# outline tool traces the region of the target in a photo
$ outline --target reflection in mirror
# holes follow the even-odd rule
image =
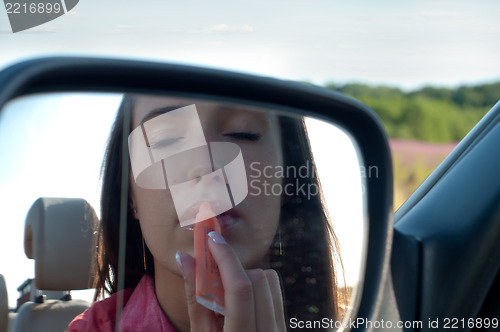
[[[122,324],[144,324],[135,328],[153,327],[157,324],[168,324],[181,331],[195,324],[230,324],[237,330],[238,324],[254,324],[262,329],[338,328],[355,313],[358,305],[367,234],[364,188],[364,177],[377,176],[376,169],[362,168],[355,143],[341,127],[315,119],[300,117],[284,111],[233,103],[160,96],[77,93],[26,96],[12,101],[4,107],[0,121],[0,200],[4,206],[0,250],[11,253],[0,257],[0,273],[5,276],[9,294],[9,306],[18,312],[42,293],[48,299],[61,297],[59,292],[72,290],[73,303],[79,298],[86,300],[79,312],[90,306],[86,318],[96,314],[95,300],[111,315],[121,314]],[[85,287],[69,284],[37,290],[46,274],[66,274],[57,263],[75,255],[72,264],[79,264],[81,248],[69,248],[83,242],[92,254],[88,291],[73,291]],[[89,224],[92,206],[97,214],[92,241],[79,242],[72,237]],[[157,320],[145,321],[132,308],[136,306],[159,313]],[[84,198],[82,214],[73,214],[75,201],[62,198]],[[126,230],[120,230],[120,217],[127,211]],[[191,311],[187,311],[186,294],[193,298]],[[61,219],[73,226],[61,232]],[[75,329],[85,324],[81,319],[71,323]],[[61,320],[67,326],[77,312]],[[57,197],[62,199],[44,199],[31,206],[39,197]],[[251,285],[249,294],[242,285]],[[125,252],[119,250],[126,239]],[[52,259],[44,259],[49,251]]]

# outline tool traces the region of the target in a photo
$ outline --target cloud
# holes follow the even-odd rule
[[[194,33],[202,33],[206,34],[217,33],[251,33],[255,30],[254,29],[253,27],[249,25],[237,26],[230,26],[226,24],[217,24],[213,26],[212,27],[200,30],[195,30]]]
[[[136,30],[137,29],[131,26],[125,25],[117,25],[109,32],[114,33],[126,33],[130,32],[134,30]]]
[[[500,34],[500,28],[495,26],[486,26],[484,27],[479,27],[479,33],[496,34]]]
[[[54,26],[50,25],[43,25],[43,24],[38,26],[17,32],[17,34],[22,34],[26,35],[35,34],[52,34],[57,32],[57,30]],[[10,33],[14,33],[11,30]]]
[[[423,17],[429,19],[451,19],[458,18],[462,16],[459,12],[447,11],[423,11],[419,13],[421,17]]]
[[[88,17],[88,15],[83,14],[79,11],[72,9],[74,10],[70,10],[70,11],[65,13],[65,15],[67,15],[75,17]]]

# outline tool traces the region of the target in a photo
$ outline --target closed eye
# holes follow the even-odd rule
[[[156,149],[168,146],[173,144],[179,141],[185,137],[174,137],[172,138],[168,138],[152,144],[149,146],[153,149]]]
[[[223,134],[223,136],[232,138],[232,139],[236,140],[253,141],[258,141],[262,135],[245,132],[236,132],[234,133]]]

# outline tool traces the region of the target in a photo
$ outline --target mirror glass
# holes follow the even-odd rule
[[[0,119],[0,200],[2,207],[0,271],[5,277],[11,310],[15,310],[23,303],[43,293],[48,298],[59,298],[61,289],[42,289],[38,281],[43,273],[73,276],[56,263],[65,261],[80,242],[63,240],[70,232],[49,221],[55,208],[47,199],[30,223],[26,222],[28,212],[38,198],[82,198],[94,209],[98,219],[93,226],[91,245],[87,248],[91,255],[89,290],[72,290],[72,299],[83,299],[92,304],[96,285],[100,289],[98,301],[121,288],[138,288],[146,277],[152,282],[160,306],[173,326],[182,326],[183,315],[175,316],[180,309],[186,310],[184,294],[185,281],[176,262],[176,256],[181,261],[185,278],[191,282],[190,268],[193,263],[197,301],[210,310],[228,315],[227,301],[234,289],[232,280],[239,271],[244,271],[252,282],[263,270],[273,301],[271,307],[284,321],[288,329],[311,327],[340,327],[357,309],[364,268],[367,233],[365,181],[368,176],[377,176],[377,169],[363,166],[355,142],[340,126],[280,109],[233,102],[149,95],[87,93],[58,93],[27,96],[13,100],[4,107]],[[214,254],[206,234],[216,230],[229,246]],[[80,257],[76,254],[71,264],[79,264]],[[128,228],[120,229],[120,219]],[[254,294],[254,302],[264,301]],[[277,287],[272,281],[277,274]],[[122,299],[126,308],[128,298]]]

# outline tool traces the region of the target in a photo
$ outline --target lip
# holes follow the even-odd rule
[[[233,209],[232,209],[218,215],[217,218],[219,222],[221,229],[222,233],[228,229],[237,224],[242,220],[240,215]]]
[[[180,221],[182,221],[181,224],[192,226],[195,222],[195,218],[199,211],[202,204],[205,203],[209,203],[214,213],[221,212],[216,215],[221,225],[222,229],[228,228],[238,222],[241,218],[237,211],[233,209],[231,205],[223,201],[217,200],[205,200],[203,201],[197,201],[189,206],[181,215]]]

